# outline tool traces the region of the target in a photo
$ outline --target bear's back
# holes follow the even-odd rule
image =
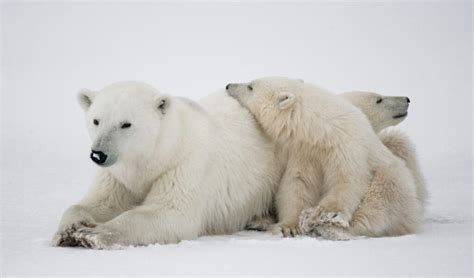
[[[276,157],[274,146],[263,134],[252,115],[236,101],[223,91],[219,91],[198,101],[198,102],[217,128],[215,134],[212,134],[215,143],[213,161],[214,174],[209,176],[209,184],[215,184],[215,189],[218,197],[208,204],[206,232],[212,234],[232,232],[242,229],[252,216],[264,214],[269,209],[273,195],[276,190],[282,169],[280,162]],[[216,210],[221,212],[216,214]]]

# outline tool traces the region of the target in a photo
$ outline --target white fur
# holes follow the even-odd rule
[[[366,115],[375,131],[384,145],[396,156],[403,160],[413,176],[415,182],[418,200],[424,209],[428,195],[423,175],[420,169],[415,147],[408,136],[399,130],[393,130],[384,129],[390,126],[394,126],[400,123],[407,118],[408,112],[409,101],[408,97],[402,96],[386,96],[371,92],[356,91],[340,94],[345,98],[362,111]]]
[[[156,243],[174,243],[184,239],[193,239],[201,235],[231,233],[241,230],[253,217],[261,217],[267,214],[282,171],[281,160],[275,154],[274,146],[259,130],[251,114],[234,100],[222,92],[209,96],[197,103],[186,99],[164,96],[149,85],[136,82],[120,82],[107,87],[100,92],[84,91],[80,94],[80,104],[86,111],[88,128],[92,138],[94,148],[103,148],[116,160],[106,167],[100,168],[92,188],[82,201],[65,212],[52,244],[56,246],[75,245],[98,249],[113,248],[119,245],[144,245]],[[119,128],[123,122],[130,122],[132,127],[125,129]],[[92,123],[94,119],[100,120],[98,127]]]
[[[399,115],[408,113],[408,104],[407,97],[397,96],[386,96],[371,92],[366,92],[358,91],[354,92],[344,93],[340,95],[348,100],[362,111],[367,117],[375,131],[379,133],[379,137],[383,144],[395,155],[405,161],[406,165],[411,172],[415,180],[417,195],[419,202],[424,210],[427,197],[427,192],[423,176],[420,169],[415,148],[407,135],[397,130],[387,130],[383,128],[396,125],[403,121],[406,117],[398,117]],[[274,222],[275,215],[263,219],[259,218],[255,219],[248,224],[248,228],[254,230],[268,230]],[[307,210],[304,215],[299,216],[302,220],[301,226],[309,226],[307,214],[312,210]],[[298,233],[297,229],[287,232],[277,229],[276,232],[282,232],[286,234]],[[323,233],[332,231],[333,227],[329,229],[321,229]]]
[[[267,134],[289,152],[288,164],[276,197],[279,222],[275,227],[279,231],[288,230],[292,235],[298,227],[306,233],[316,230],[322,236],[331,239],[347,239],[354,235],[376,236],[405,234],[415,232],[420,221],[422,209],[417,197],[414,179],[402,160],[391,153],[382,143],[373,130],[365,115],[349,102],[320,88],[295,80],[284,78],[263,78],[247,83],[229,85],[228,92],[253,113]],[[314,206],[312,210],[304,212],[299,226],[298,219],[302,210]],[[340,236],[345,231],[348,236]]]

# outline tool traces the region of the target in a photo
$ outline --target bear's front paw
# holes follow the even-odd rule
[[[269,230],[271,234],[286,237],[294,237],[300,234],[301,234],[297,224],[286,224],[279,223],[272,225]]]
[[[325,224],[327,225],[320,225],[315,227],[315,230],[322,238],[330,240],[339,241],[343,241],[353,239],[353,238],[347,230],[347,229],[342,228],[334,225],[329,225]]]
[[[315,228],[318,224],[318,216],[315,211],[316,211],[316,208],[312,207],[314,208],[309,208],[302,211],[299,218],[299,228],[302,234],[310,235],[316,232]]]
[[[100,225],[93,228],[88,228],[86,227],[78,229],[77,231],[72,234],[74,238],[80,246],[87,248],[94,249],[120,249],[121,245],[118,240],[118,232],[112,230],[103,225]]]
[[[93,221],[83,220],[79,220],[66,225],[62,225],[54,235],[51,242],[51,246],[59,246],[63,247],[68,246],[78,246],[79,244],[73,236],[73,233],[79,229],[85,227],[94,227],[97,225]]]
[[[309,216],[304,217],[308,219],[312,219],[308,222],[314,225],[332,224],[340,227],[345,228],[349,227],[349,221],[343,212],[326,208],[326,207],[319,205],[313,210],[309,212]]]

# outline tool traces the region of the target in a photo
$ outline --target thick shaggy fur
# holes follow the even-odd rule
[[[398,130],[384,130],[379,133],[379,137],[384,145],[395,155],[399,157],[405,161],[406,165],[411,172],[415,182],[417,195],[417,198],[423,209],[424,210],[428,198],[428,194],[425,183],[425,180],[420,168],[415,147],[408,136],[402,132]]]
[[[367,117],[375,131],[379,133],[379,137],[383,144],[395,155],[405,161],[406,165],[412,174],[415,181],[418,201],[424,210],[427,197],[427,192],[423,176],[419,166],[415,148],[408,136],[398,130],[385,130],[387,127],[396,125],[403,121],[408,116],[408,105],[409,101],[407,97],[397,96],[386,96],[371,92],[366,92],[359,91],[339,94],[348,100],[362,111]],[[255,230],[268,230],[275,222],[275,216],[264,218],[256,218],[248,224],[247,228]],[[311,222],[306,222],[306,225],[312,225]],[[286,234],[290,233],[287,229]]]
[[[80,103],[86,112],[88,129],[93,142],[93,149],[102,151],[110,157],[101,167],[90,191],[78,204],[71,207],[65,212],[52,242],[54,246],[81,246],[97,249],[105,249],[128,245],[144,245],[158,243],[175,243],[185,239],[193,239],[203,235],[234,233],[244,228],[252,218],[265,216],[268,212],[283,169],[281,161],[275,154],[274,146],[258,128],[252,115],[233,99],[222,93],[210,96],[196,103],[186,99],[164,96],[148,85],[135,82],[122,82],[111,85],[99,92],[83,91],[80,95]],[[122,128],[124,121],[132,125],[127,128]]]
[[[421,206],[418,202],[413,177],[401,159],[393,155],[382,143],[373,130],[365,115],[349,102],[320,88],[300,81],[283,78],[263,78],[247,83],[228,85],[228,92],[244,106],[250,110],[267,134],[288,153],[288,164],[277,193],[276,200],[279,222],[274,227],[285,235],[297,233],[299,227],[306,233],[314,231],[328,239],[347,239],[354,235],[378,236],[411,233],[415,232],[421,217]],[[302,210],[310,207],[303,215],[299,224],[299,217]],[[386,209],[381,203],[390,204]],[[387,195],[387,190],[394,193]]]
[[[348,100],[365,114],[369,120],[374,130],[378,135],[383,144],[396,156],[402,159],[410,171],[414,179],[416,187],[417,197],[423,209],[424,209],[428,194],[426,188],[424,178],[419,166],[416,149],[408,136],[399,130],[387,130],[386,127],[394,126],[406,119],[408,114],[408,108],[410,101],[408,97],[402,96],[385,96],[372,92],[354,91],[341,94],[341,96]]]

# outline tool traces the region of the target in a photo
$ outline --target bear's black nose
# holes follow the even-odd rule
[[[228,90],[232,84],[230,83],[228,84],[227,84],[225,88],[227,89],[225,90]]]
[[[407,96],[406,99],[407,103],[410,103],[410,100]]]
[[[96,164],[100,165],[104,164],[107,159],[107,155],[101,151],[98,151],[92,150],[90,156],[90,157]]]

